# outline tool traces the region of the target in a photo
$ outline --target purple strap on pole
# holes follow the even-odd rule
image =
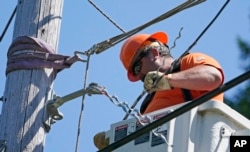
[[[24,69],[32,70],[33,69],[52,68],[56,70],[58,74],[58,72],[66,68],[68,68],[74,63],[77,61],[83,61],[76,55],[72,57],[56,54],[55,55],[55,50],[47,43],[40,39],[29,36],[20,36],[13,41],[8,50],[7,56],[8,58],[7,64],[6,75],[10,72],[12,71]]]

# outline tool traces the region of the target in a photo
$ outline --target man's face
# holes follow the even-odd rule
[[[159,67],[158,62],[159,56],[160,58],[158,51],[155,49],[151,49],[146,52],[143,52],[140,54],[138,56],[135,60],[134,65],[133,63],[132,69],[134,76],[138,77],[139,79],[143,80],[145,76],[148,72],[157,70]]]

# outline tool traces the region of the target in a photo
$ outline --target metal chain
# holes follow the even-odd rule
[[[134,117],[140,124],[140,125],[145,126],[153,122],[153,120],[151,116],[147,115],[142,115],[139,111],[138,109],[134,109],[130,108],[130,107],[127,102],[121,101],[119,100],[117,96],[111,95],[106,91],[108,90],[103,90],[103,94],[108,97],[111,102],[117,106],[122,108],[123,111],[128,114]],[[165,135],[159,132],[158,133],[158,128],[154,129],[150,131],[156,136],[159,137],[169,146],[174,146],[169,144]],[[146,120],[145,122],[141,120]]]

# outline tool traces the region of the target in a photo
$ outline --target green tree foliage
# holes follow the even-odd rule
[[[240,113],[249,119],[250,119],[250,82],[248,79],[243,88],[238,89],[232,100],[225,97],[225,103],[227,104]],[[241,67],[243,67],[244,72],[245,71],[249,71],[250,69],[250,44],[240,38],[237,38],[237,42],[241,52],[240,51]]]

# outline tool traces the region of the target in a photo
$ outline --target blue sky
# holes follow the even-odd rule
[[[234,78],[243,73],[243,71],[240,67],[242,62],[239,59],[239,49],[236,42],[238,35],[249,42],[250,26],[249,27],[250,1],[246,0],[232,0],[212,26],[191,50],[191,52],[202,52],[212,56],[219,61],[224,70],[226,82]],[[95,44],[122,33],[118,29],[105,18],[87,1],[73,0],[75,1],[64,1],[64,5],[58,51],[59,54],[73,56],[74,51],[86,51]],[[122,42],[113,47],[99,54],[93,54],[90,59],[90,66],[88,71],[87,84],[94,82],[102,86],[106,87],[110,95],[115,95],[122,101],[126,101],[131,106],[141,92],[143,87],[141,82],[132,83],[127,80],[126,73],[119,59],[119,53]],[[177,40],[177,45],[172,51],[173,56],[176,58],[183,53],[196,38],[218,11],[225,1],[214,1],[210,0],[199,5],[184,11],[170,18],[149,27],[139,33],[152,33],[158,31],[164,31],[168,33],[170,39],[168,44],[172,46],[175,38],[176,38],[181,27],[183,27],[181,39]],[[97,151],[93,143],[93,137],[96,133],[104,130],[108,130],[111,124],[122,120],[125,114],[120,108],[111,103],[107,97],[100,95],[94,95],[90,96],[86,96],[84,102],[84,109],[82,119],[79,146],[78,151]],[[183,1],[175,1],[174,3],[170,1],[141,1],[143,0],[129,1],[124,0],[116,1],[99,1],[97,0],[93,2],[102,9],[112,19],[121,27],[126,31],[128,31],[162,14]],[[45,152],[64,151],[75,151],[79,115],[82,99],[80,97],[66,103],[59,110],[64,114],[64,118],[53,125],[51,130],[47,135],[45,146]],[[83,88],[86,63],[77,62],[72,67],[59,73],[54,83],[54,89],[58,96],[63,96]],[[0,64],[0,93],[3,94],[5,86],[5,79],[6,59],[7,50],[11,42],[14,22],[13,21],[4,38],[0,43],[0,60],[2,64]],[[1,33],[17,1],[9,0],[0,1],[0,31]],[[242,84],[224,93],[230,98],[242,86]]]

